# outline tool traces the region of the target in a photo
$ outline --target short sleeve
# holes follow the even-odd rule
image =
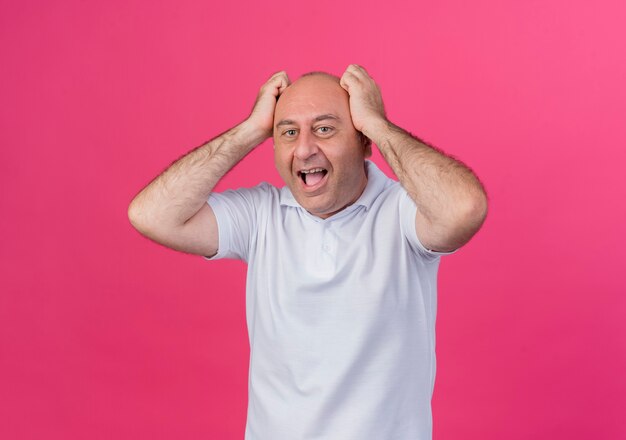
[[[415,220],[417,212],[417,206],[404,189],[400,195],[399,207],[401,226],[402,232],[414,251],[429,261],[434,261],[443,256],[452,254],[458,251],[458,249],[447,252],[441,252],[428,249],[421,243],[417,235],[415,225]]]
[[[269,185],[264,183],[252,188],[243,188],[235,190],[227,190],[221,193],[212,193],[206,202],[211,206],[217,221],[218,229],[218,251],[213,257],[203,257],[208,260],[214,260],[226,258],[243,260],[247,262],[251,246],[256,236],[258,208],[263,205],[262,199]]]

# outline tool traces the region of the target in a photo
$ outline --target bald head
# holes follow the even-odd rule
[[[336,75],[321,71],[312,71],[302,75],[299,79],[309,77],[319,76],[323,76],[329,79],[333,80],[339,84],[340,82],[340,78]]]
[[[280,102],[282,98],[291,95],[296,89],[296,93],[300,93],[304,90],[323,88],[327,90],[332,90],[348,99],[349,99],[349,95],[340,85],[340,78],[327,72],[313,71],[304,74],[286,88],[279,97],[278,102]]]
[[[291,121],[290,114],[304,115],[306,111],[313,117],[318,117],[324,115],[330,115],[342,119],[354,129],[350,115],[349,94],[340,84],[340,77],[329,73],[320,71],[312,71],[304,74],[286,88],[280,95],[275,108],[274,119],[274,128],[282,122]],[[360,132],[355,130],[360,142],[366,149],[366,158],[371,154],[371,141]]]

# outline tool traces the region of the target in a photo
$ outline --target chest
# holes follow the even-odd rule
[[[378,301],[387,290],[398,292],[406,290],[406,286],[415,270],[414,257],[400,229],[400,221],[390,213],[374,213],[361,206],[346,212],[331,220],[320,221],[312,216],[289,212],[277,221],[270,221],[260,225],[248,265],[255,279],[248,281],[257,283],[258,287],[287,292],[298,300],[312,296],[317,300],[326,297],[333,300],[348,296],[351,303]]]

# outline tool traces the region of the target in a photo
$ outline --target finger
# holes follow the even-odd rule
[[[282,70],[283,71],[278,71],[271,75],[270,80],[274,78],[279,76],[286,75],[286,71]]]
[[[355,75],[351,72],[345,72],[340,81],[340,85],[351,95],[358,92],[359,89],[360,91],[363,87],[362,81]]]
[[[350,64],[347,68],[347,70],[358,76],[365,75],[367,76],[367,71],[361,66],[357,64]]]
[[[286,72],[283,71],[279,77],[281,81],[278,90],[279,95],[291,84],[290,80]]]
[[[273,84],[277,84],[279,83],[288,81],[288,79],[287,75],[285,71],[280,71],[282,72],[278,72],[272,76],[268,82]]]
[[[265,89],[266,93],[270,93],[275,96],[278,96],[289,86],[290,82],[286,72],[284,71],[274,73],[267,82],[263,85],[261,92]]]
[[[349,86],[342,77],[340,80],[340,86],[349,93]]]
[[[356,81],[358,81],[358,78],[351,72],[352,71],[346,70],[340,79],[340,86],[343,82],[346,86],[349,86]]]
[[[349,79],[345,74],[341,77],[340,82],[340,86],[349,93],[350,93],[350,85],[353,81],[353,79]]]
[[[346,77],[346,73],[344,72],[341,77],[339,82],[340,86],[346,90],[350,89],[349,88],[349,86],[348,81]]]
[[[373,78],[369,75],[365,68],[357,64],[352,64],[348,66],[347,71],[351,72],[356,77],[360,80],[364,82],[374,82]]]

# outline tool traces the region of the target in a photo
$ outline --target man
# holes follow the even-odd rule
[[[129,219],[142,234],[171,248],[213,259],[238,258],[247,262],[247,321],[251,349],[246,440],[411,440],[432,438],[431,401],[435,374],[436,275],[441,255],[452,253],[465,244],[481,226],[487,213],[487,197],[478,179],[467,167],[408,134],[387,120],[378,86],[361,66],[350,65],[340,79],[324,73],[307,74],[291,85],[285,71],[275,74],[262,86],[251,114],[244,122],[184,156],[146,187],[130,204]],[[211,194],[219,179],[256,146],[273,134],[276,166],[286,185],[282,190],[264,183],[252,188]],[[389,180],[368,158],[373,140],[400,181]]]

